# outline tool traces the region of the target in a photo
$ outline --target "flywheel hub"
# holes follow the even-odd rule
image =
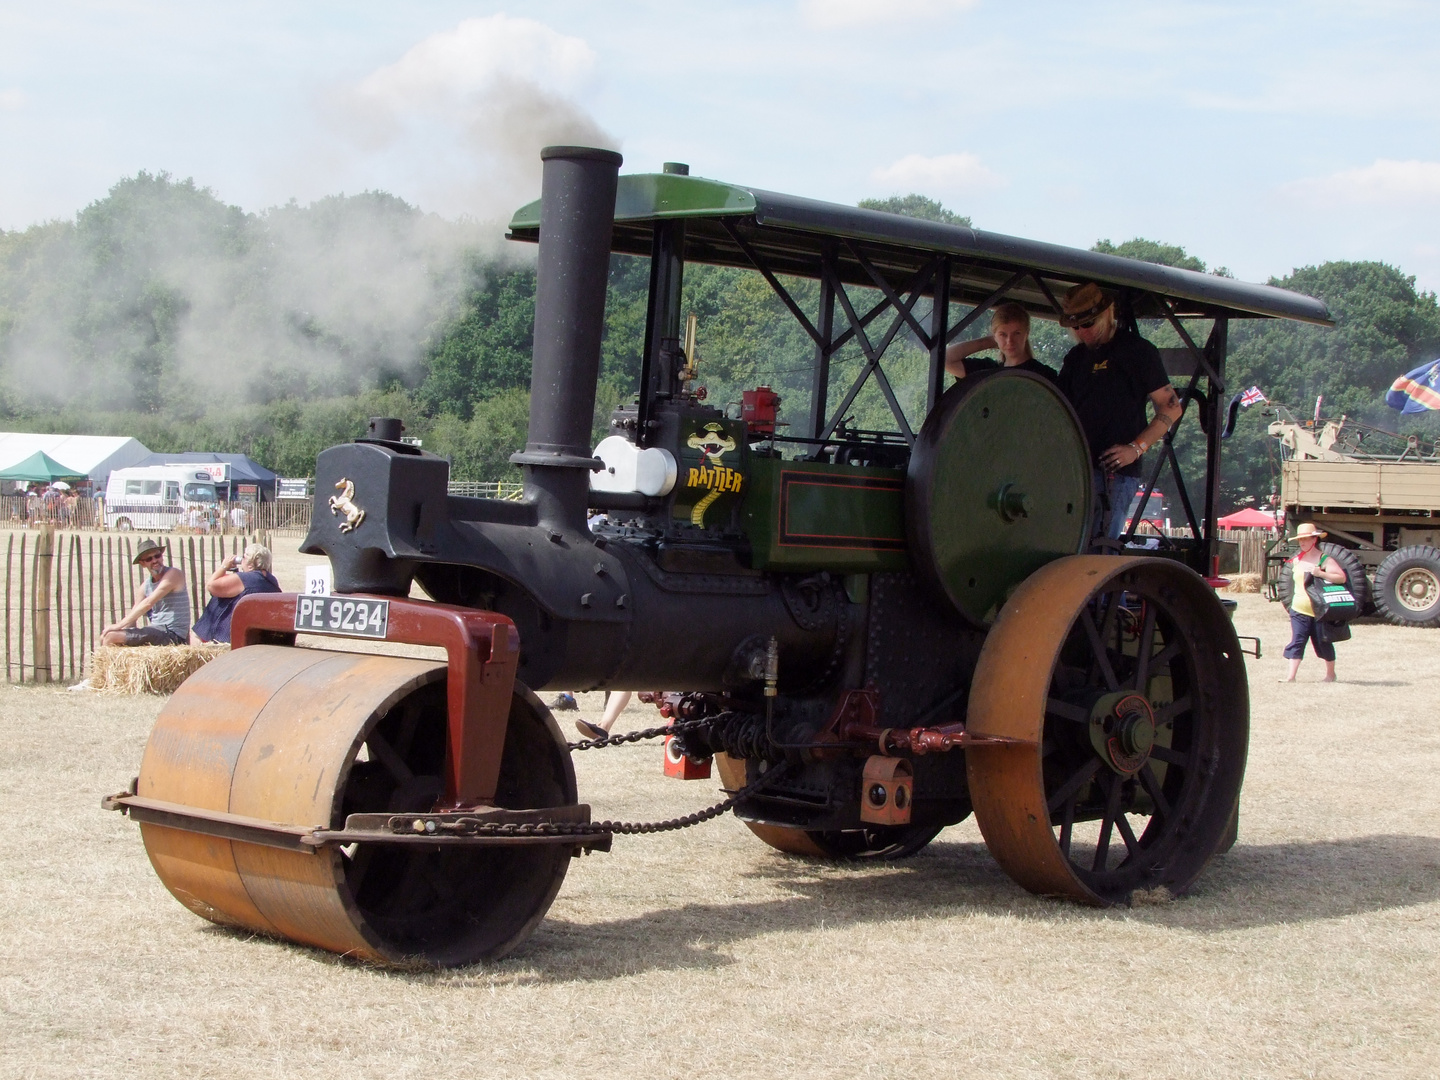
[[[1156,722],[1152,706],[1144,696],[1131,692],[1114,692],[1100,697],[1092,708],[1089,725],[1091,742],[1099,755],[1114,771],[1124,776],[1133,775],[1146,763],[1155,741]]]

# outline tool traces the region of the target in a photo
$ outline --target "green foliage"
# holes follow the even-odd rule
[[[205,449],[246,453],[284,475],[308,475],[321,448],[358,436],[368,415],[398,415],[427,449],[450,457],[455,479],[514,479],[508,457],[526,441],[536,279],[527,250],[496,258],[470,224],[442,221],[380,191],[246,213],[192,182],[143,172],[124,180],[73,219],[0,234],[0,422],[10,429],[134,435],[156,451]],[[1316,395],[1325,395],[1326,412],[1394,426],[1382,395],[1396,375],[1440,354],[1440,311],[1435,298],[1393,267],[1374,262],[1336,262],[1301,269],[1273,284],[1321,297],[1337,318],[1335,330],[1272,320],[1238,320],[1231,324],[1229,391],[1254,385],[1308,417]],[[700,380],[712,405],[737,404],[743,390],[765,383],[778,391],[792,433],[808,429],[815,346],[769,285],[754,271],[691,264],[686,268],[681,311],[698,316]],[[593,437],[607,435],[610,411],[638,391],[646,318],[648,259],[617,255],[611,261]],[[1224,505],[1263,499],[1272,485],[1274,447],[1259,409],[1246,410],[1225,450]],[[885,371],[912,427],[922,420],[929,355],[902,329],[886,352]],[[1094,250],[1202,272],[1206,264],[1177,246],[1138,238],[1118,244],[1099,240]],[[930,198],[912,194],[864,201],[863,207],[959,225],[971,222]],[[832,357],[826,409],[835,411],[866,362],[854,340]],[[859,427],[893,429],[890,407],[872,379],[845,411]],[[1036,357],[1057,367],[1074,338],[1052,322],[1036,321],[1031,332]],[[1204,449],[1198,426],[1188,420],[1176,444],[1190,477]],[[818,315],[818,283],[788,278],[782,282],[802,311]],[[1181,344],[1169,325],[1147,322],[1141,330],[1161,347]],[[847,291],[858,314],[878,302],[878,291],[852,287]],[[867,331],[877,345],[894,317],[886,314]],[[1434,416],[1406,424],[1435,429]],[[988,332],[983,319],[969,333]],[[930,318],[923,300],[915,315]]]
[[[912,193],[902,196],[893,196],[886,198],[870,198],[861,200],[857,205],[862,208],[903,215],[940,223],[969,227],[973,224],[969,215],[959,215],[946,208],[939,202],[917,193]]]
[[[1197,257],[1187,254],[1184,247],[1166,244],[1141,238],[1135,238],[1116,245],[1107,240],[1099,240],[1092,247],[1092,251],[1199,272],[1206,271],[1206,264]]]
[[[472,264],[473,286],[467,294],[461,314],[435,343],[424,363],[425,375],[414,396],[429,416],[452,412],[464,421],[470,419],[478,403],[498,392],[529,387],[535,299],[535,270],[528,268],[503,271],[486,267],[477,260]]]

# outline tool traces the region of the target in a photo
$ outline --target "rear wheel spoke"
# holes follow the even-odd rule
[[[1115,819],[1116,826],[1126,846],[1129,858],[1137,857],[1140,852],[1139,844],[1125,814],[1120,812]]]
[[[1090,711],[1082,707],[1066,702],[1058,698],[1049,697],[1046,704],[1046,713],[1051,714],[1080,723],[1088,723],[1090,719]]]
[[[1107,869],[1108,854],[1116,817],[1118,816],[1121,784],[1113,775],[1109,787],[1106,807],[1091,869],[1098,873]]]
[[[1156,744],[1151,747],[1150,756],[1154,758],[1181,769],[1188,768],[1189,755],[1175,751],[1170,748]]]
[[[1171,811],[1169,803],[1153,771],[1151,763],[1147,760],[1138,773],[1138,778],[1142,786],[1150,797],[1157,813],[1164,819],[1168,820],[1171,816]]]
[[[1119,684],[1114,672],[1106,646],[1089,608],[1081,610],[1079,620],[1088,640],[1100,674],[1107,688],[1112,691],[1119,689]]]
[[[1069,777],[1066,781],[1051,797],[1047,802],[1047,812],[1053,813],[1068,801],[1073,803],[1074,797],[1079,791],[1096,773],[1101,765],[1100,759],[1092,757],[1089,761]]]
[[[1157,725],[1166,723],[1190,711],[1192,707],[1191,697],[1187,694],[1154,710],[1155,721]]]
[[[1156,610],[1152,604],[1146,604],[1145,616],[1138,640],[1136,672],[1133,687],[1139,693],[1144,694],[1148,682],[1151,660],[1154,649],[1156,630]]]
[[[1070,853],[1076,804],[1077,798],[1073,797],[1066,801],[1059,839],[1059,845],[1062,853],[1067,860],[1070,858]]]

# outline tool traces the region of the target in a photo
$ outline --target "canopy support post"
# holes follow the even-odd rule
[[[818,315],[819,329],[822,340],[815,342],[815,366],[812,375],[812,387],[809,430],[813,438],[820,438],[825,424],[830,373],[830,360],[835,347],[834,342],[835,271],[833,250],[827,250],[822,257],[821,290]]]
[[[1221,480],[1222,456],[1222,421],[1225,368],[1228,349],[1228,318],[1220,317],[1214,321],[1206,348],[1213,373],[1210,378],[1210,391],[1200,406],[1206,412],[1206,483],[1203,497],[1204,553],[1206,571],[1218,577],[1216,508]]]
[[[929,347],[930,358],[926,413],[927,417],[934,408],[944,390],[945,360],[949,314],[949,291],[952,263],[951,259],[947,257],[939,260],[936,268],[934,282]]]

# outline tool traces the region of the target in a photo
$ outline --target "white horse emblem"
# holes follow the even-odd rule
[[[363,522],[366,512],[353,502],[355,487],[352,481],[342,478],[334,487],[342,493],[329,498],[328,503],[332,515],[344,515],[345,520],[339,524],[339,529],[343,534],[352,531]]]

